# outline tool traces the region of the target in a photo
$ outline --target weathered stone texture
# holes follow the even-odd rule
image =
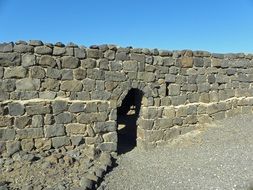
[[[103,135],[103,138],[105,142],[110,142],[117,143],[118,141],[118,137],[117,132],[109,132],[111,133],[107,133]]]
[[[100,70],[96,68],[94,69],[87,69],[87,77],[90,78],[98,80],[104,80],[105,79],[105,75],[104,71]]]
[[[42,46],[43,44],[43,42],[39,40],[29,40],[29,43],[28,44],[32,46]]]
[[[67,125],[66,126],[66,133],[71,135],[76,134],[74,135],[79,134],[85,134],[86,130],[86,126],[88,126],[84,124],[72,123]]]
[[[193,58],[191,57],[185,57],[181,58],[181,63],[183,68],[191,68],[193,65]]]
[[[30,125],[34,128],[42,127],[44,123],[43,124],[44,119],[42,115],[34,115],[32,118],[32,125]]]
[[[169,95],[174,96],[176,96],[180,94],[180,85],[176,84],[170,84],[168,88],[169,92]]]
[[[56,96],[57,95],[56,92],[51,92],[45,91],[47,92],[40,92],[39,94],[39,98],[44,99],[54,99]]]
[[[116,122],[112,121],[109,121],[105,122],[96,122],[94,126],[94,131],[95,133],[108,132],[112,132],[116,130]]]
[[[0,79],[2,79],[4,75],[4,68],[2,67],[0,67]]]
[[[117,143],[105,142],[100,144],[99,143],[98,148],[102,151],[115,152],[117,149]]]
[[[13,79],[3,79],[5,80],[0,80],[0,87],[1,91],[4,91],[9,92],[14,91],[16,87],[15,82],[15,80]]]
[[[34,78],[41,79],[45,77],[45,71],[42,67],[38,66],[33,66],[35,67],[31,67],[30,72],[31,79],[32,78]]]
[[[24,113],[24,105],[23,105],[19,103],[10,103],[9,105],[8,103],[9,113],[10,115],[14,116],[23,115]]]
[[[54,114],[58,114],[67,110],[68,108],[68,103],[65,101],[57,100],[53,102],[52,105],[52,109]]]
[[[107,117],[108,117],[106,112],[103,112],[99,113],[82,113],[77,117],[77,121],[80,123],[88,124],[92,122],[102,121],[106,121]]]
[[[82,83],[80,81],[76,80],[71,80],[67,81],[63,81],[60,88],[62,89],[60,90],[67,91],[81,91],[83,86],[82,87]]]
[[[15,53],[0,53],[0,66],[16,66],[20,65],[21,59],[20,54],[18,53],[13,52]]]
[[[84,103],[80,103],[76,102],[78,103],[72,103],[69,108],[69,111],[75,113],[81,112],[85,111],[86,105],[82,104]]]
[[[64,56],[62,59],[62,67],[65,68],[70,68],[74,69],[72,68],[77,68],[79,64],[79,62],[78,58],[70,56]]]
[[[14,122],[14,126],[19,129],[22,129],[29,125],[31,122],[31,118],[27,116],[23,116],[19,117],[16,117]]]
[[[15,44],[14,47],[14,51],[21,53],[32,52],[33,52],[33,46],[22,44]]]
[[[16,135],[18,139],[27,139],[36,138],[40,138],[44,137],[44,133],[42,128],[28,128],[26,129],[21,129],[16,131],[17,133],[17,135]]]
[[[83,144],[86,152],[92,158],[96,157],[96,151],[106,152],[117,151],[118,132],[119,107],[126,104],[125,99],[130,89],[138,89],[141,93],[135,91],[131,94],[126,107],[127,117],[133,117],[134,113],[138,115],[137,126],[137,134],[138,142],[144,143],[146,147],[152,147],[195,129],[200,124],[241,114],[247,114],[252,113],[253,97],[252,99],[253,89],[252,84],[253,80],[252,55],[236,54],[213,54],[203,51],[182,50],[182,51],[153,50],[138,48],[120,48],[114,45],[91,46],[91,48],[79,47],[75,44],[71,43],[66,46],[62,43],[50,44],[44,44],[40,41],[34,40],[28,43],[21,41],[15,43],[8,43],[0,44],[0,138],[6,145],[9,156],[20,150],[29,151],[37,149],[42,151],[64,146],[67,151]]]
[[[35,53],[43,55],[48,55],[52,54],[53,51],[52,48],[51,48],[47,46],[37,46],[39,47],[35,47],[34,50]]]
[[[105,79],[106,81],[110,81],[121,82],[126,80],[126,77],[124,73],[118,72],[107,71],[106,73],[105,71]]]
[[[75,69],[74,72],[74,78],[78,80],[83,79],[85,79],[87,74],[86,70],[85,69],[77,68],[79,69]]]
[[[87,59],[81,61],[81,67],[84,68],[91,68],[89,69],[94,68],[96,67],[96,60],[91,58],[87,58]]]
[[[60,87],[60,85],[59,81],[56,81],[58,80],[48,78],[47,80],[46,78],[44,83],[42,83],[43,90],[44,89],[50,90],[58,92]]]
[[[98,49],[87,49],[87,57],[90,58],[99,58],[100,54]]]
[[[84,59],[86,57],[86,53],[85,49],[81,48],[75,48],[74,51],[75,58],[76,57],[80,59]]]
[[[157,118],[156,124],[156,128],[163,129],[167,129],[173,126],[173,119],[171,118],[159,118],[158,120]]]
[[[19,151],[21,147],[20,146],[20,142],[18,141],[10,141],[6,143],[7,152],[9,155],[10,156]]]
[[[54,47],[53,50],[53,55],[56,55],[57,56],[65,54],[66,50],[66,48],[64,47]]]
[[[78,146],[85,143],[83,136],[82,136],[74,135],[76,136],[71,136],[71,144],[74,146]]]
[[[42,138],[39,138],[35,139],[35,147],[40,150],[49,150],[51,148],[52,144],[52,143],[51,139]]]
[[[47,73],[46,74],[48,78],[59,79],[61,78],[61,75],[62,71],[58,69],[52,68],[47,68]]]
[[[70,139],[67,137],[55,137],[53,138],[52,139],[52,146],[55,148],[59,148],[65,145],[70,145]]]
[[[12,52],[13,50],[13,43],[1,43],[0,46],[0,52]]]
[[[13,129],[8,129],[0,128],[0,141],[5,141],[14,140],[15,136],[15,130]]]
[[[65,80],[73,80],[73,71],[70,69],[63,69],[62,72],[62,78],[60,79]]]
[[[34,143],[33,139],[23,139],[21,142],[21,146],[22,150],[29,152],[30,151],[34,148]]]
[[[56,124],[54,125],[46,125],[45,128],[45,137],[47,138],[51,137],[64,136],[65,134],[65,129],[63,125],[61,124]]]
[[[127,71],[131,71],[136,72],[138,69],[138,62],[134,60],[132,61],[125,61],[123,64],[123,70]]]
[[[47,114],[51,113],[51,109],[50,105],[46,105],[43,103],[36,103],[38,104],[30,105],[26,106],[26,111],[27,115],[34,115]]]
[[[46,55],[45,55],[41,57],[39,63],[40,65],[44,66],[55,67],[56,63],[55,59],[53,57]]]
[[[73,118],[72,114],[71,114],[67,112],[62,112],[64,113],[61,113],[56,116],[55,117],[55,122],[59,124],[63,124],[70,123],[71,122]]]
[[[4,76],[6,78],[24,78],[26,76],[27,70],[23,67],[12,67],[5,69]]]
[[[109,50],[104,53],[104,57],[109,59],[110,60],[114,60],[115,58],[115,51],[111,50]]]
[[[38,79],[25,78],[23,79],[17,80],[16,82],[16,86],[17,90],[39,90],[40,86],[40,80]]]
[[[12,125],[12,118],[7,116],[0,116],[0,127],[6,127]]]

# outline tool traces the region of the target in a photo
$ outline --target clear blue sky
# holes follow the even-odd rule
[[[108,43],[123,46],[143,47],[175,50],[182,49],[205,50],[213,52],[240,52],[253,53],[253,0],[0,0],[0,42],[35,39],[40,39],[45,42],[56,42],[60,41],[64,43],[73,42],[78,44],[87,46],[95,44],[103,44]]]

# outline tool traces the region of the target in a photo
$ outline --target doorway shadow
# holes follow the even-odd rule
[[[118,135],[118,154],[124,154],[130,151],[135,147],[136,147],[137,141],[137,120],[139,116],[141,105],[141,101],[143,96],[143,92],[141,90],[137,89],[131,89],[126,96],[122,102],[121,106],[117,108],[117,123],[118,129],[117,127]]]

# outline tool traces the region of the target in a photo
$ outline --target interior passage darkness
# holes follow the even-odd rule
[[[126,96],[123,101],[121,106],[117,108],[117,114],[118,134],[118,154],[126,153],[126,152],[130,151],[136,146],[137,132],[137,118],[138,120],[140,110],[143,93],[141,90],[135,89],[131,89]]]

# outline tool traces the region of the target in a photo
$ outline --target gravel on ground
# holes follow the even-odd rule
[[[187,190],[191,189],[196,190],[253,190],[253,115],[242,115],[215,122],[211,124],[203,126],[198,130],[187,134],[173,141],[167,146],[159,147],[150,151],[146,151],[136,148],[130,152],[118,156],[117,161],[117,166],[106,176],[99,189],[112,190],[153,190],[157,189],[162,190]]]

